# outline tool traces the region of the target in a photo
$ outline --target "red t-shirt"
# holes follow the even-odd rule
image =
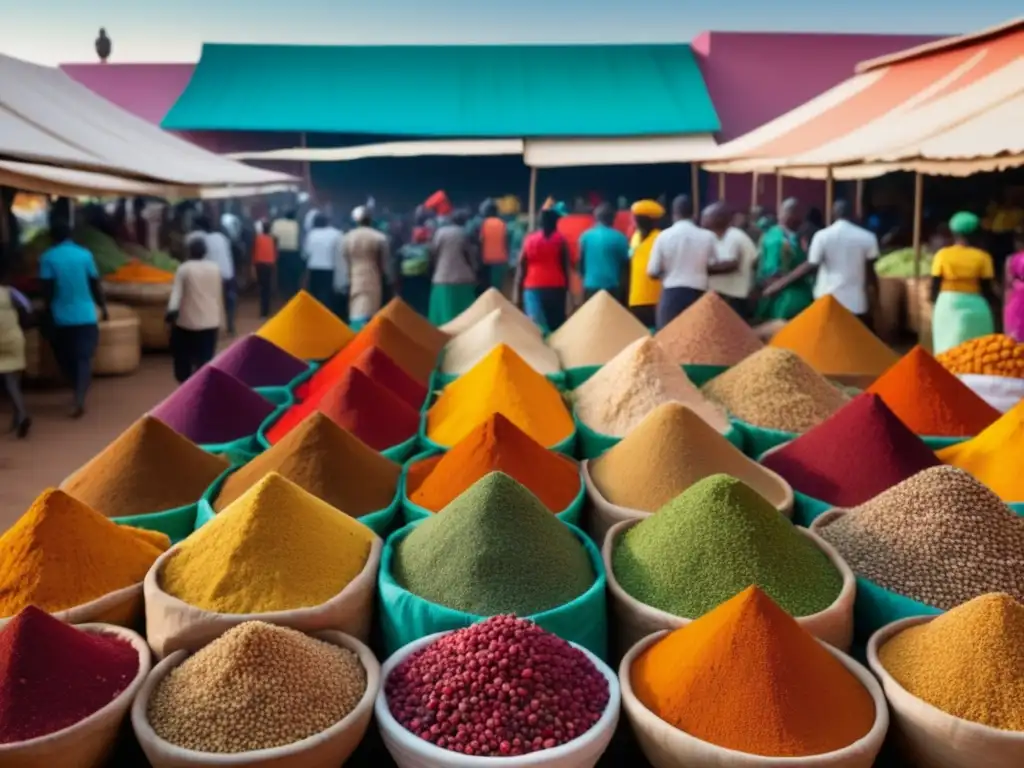
[[[523,243],[523,257],[526,269],[523,287],[527,289],[556,288],[567,288],[567,277],[565,273],[564,256],[567,245],[564,237],[557,232],[548,237],[539,231],[529,235]]]

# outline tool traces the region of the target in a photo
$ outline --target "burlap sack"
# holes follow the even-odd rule
[[[610,618],[617,659],[641,639],[655,632],[675,629],[690,623],[693,619],[676,616],[640,602],[625,591],[615,577],[612,560],[615,543],[621,535],[639,521],[627,520],[612,527],[604,539],[602,553],[608,584],[612,614]],[[856,594],[856,580],[853,572],[833,547],[816,534],[799,526],[796,530],[810,539],[825,553],[842,576],[843,586],[835,601],[821,612],[796,619],[798,623],[814,636],[845,652],[852,646],[854,623],[853,612]]]
[[[78,627],[88,633],[113,635],[131,644],[138,654],[139,666],[136,676],[125,690],[111,702],[85,719],[69,727],[51,734],[20,743],[0,744],[0,765],[4,768],[97,768],[106,764],[116,744],[121,727],[129,713],[132,703],[150,672],[150,650],[144,639],[135,632],[105,624],[86,624]]]
[[[90,623],[110,624],[130,629],[140,626],[144,615],[143,585],[140,583],[108,594],[90,602],[64,610],[50,613],[56,618],[69,624],[80,625]],[[12,617],[0,618],[0,627],[7,623]]]
[[[875,705],[876,717],[871,730],[862,738],[848,747],[818,756],[798,758],[775,758],[752,755],[718,747],[689,735],[671,726],[645,707],[632,692],[630,672],[634,661],[645,649],[667,633],[661,632],[640,640],[624,657],[618,669],[623,708],[646,758],[656,768],[788,768],[871,768],[883,745],[889,724],[888,708],[881,687],[869,671],[848,656],[824,643],[824,647],[831,653],[858,679],[871,695]]]
[[[215,639],[234,626],[249,621],[261,621],[310,633],[325,630],[339,630],[365,642],[369,638],[376,592],[377,573],[383,544],[381,539],[374,536],[369,557],[362,571],[338,594],[321,605],[293,610],[252,614],[227,614],[208,611],[189,605],[164,591],[159,582],[164,565],[178,551],[177,545],[159,557],[146,575],[143,585],[145,598],[146,630],[147,639],[157,657],[161,659],[178,650],[195,651]]]
[[[906,691],[885,669],[878,658],[878,651],[889,639],[906,629],[932,620],[935,616],[920,616],[893,622],[876,631],[869,640],[867,651],[867,663],[880,681],[891,708],[896,742],[909,764],[931,768],[1019,768],[1024,764],[1024,733],[1002,730],[967,721],[945,713]]]
[[[582,461],[581,467],[588,500],[589,513],[587,529],[595,542],[603,542],[608,532],[613,526],[628,520],[637,521],[649,517],[652,513],[611,504],[603,497],[591,478],[589,471],[589,461]],[[793,506],[793,492],[787,483],[779,476],[780,483],[784,485],[788,491],[785,501],[777,509],[788,518],[792,518]]]
[[[311,633],[313,637],[351,650],[357,654],[366,672],[367,682],[366,691],[353,711],[325,731],[289,745],[263,750],[234,754],[203,753],[180,748],[162,739],[155,733],[148,720],[148,703],[157,684],[170,672],[188,658],[188,652],[176,651],[158,664],[146,680],[136,699],[131,712],[132,725],[140,745],[153,768],[190,768],[194,766],[258,766],[262,768],[336,768],[344,763],[361,742],[369,725],[380,684],[380,665],[370,649],[354,638],[336,630]]]

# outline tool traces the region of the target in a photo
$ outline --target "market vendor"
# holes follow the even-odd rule
[[[758,318],[763,321],[792,319],[813,303],[812,277],[806,272],[795,279],[786,279],[807,262],[808,254],[801,240],[799,232],[803,218],[800,202],[795,198],[788,198],[780,206],[778,223],[766,231],[762,239],[757,274],[757,285],[762,288],[762,297],[758,307]]]
[[[631,208],[635,226],[630,242],[630,258],[631,264],[629,277],[628,298],[630,311],[647,327],[653,328],[656,320],[655,315],[661,292],[661,283],[648,275],[648,266],[654,243],[660,233],[660,223],[665,215],[664,207],[654,200],[647,199],[635,202]]]
[[[429,306],[429,320],[437,326],[445,325],[471,306],[476,299],[477,275],[476,253],[466,229],[468,218],[463,211],[455,211],[449,222],[440,226],[433,235],[431,246],[431,259],[432,279]]]
[[[996,300],[993,283],[995,271],[992,257],[985,251],[973,246],[972,242],[980,228],[980,220],[974,213],[959,212],[950,219],[949,227],[953,235],[953,244],[938,251],[933,258],[931,295],[934,306],[932,322],[934,354],[939,354],[964,342],[994,332],[993,314],[990,303]]]
[[[350,325],[356,330],[360,329],[381,309],[383,297],[383,281],[387,280],[389,285],[394,286],[396,282],[388,237],[373,226],[373,216],[368,206],[359,206],[351,213],[355,228],[346,233],[341,242],[341,247],[334,252],[336,257],[334,276],[336,291],[341,292],[347,283],[349,290],[348,317]]]

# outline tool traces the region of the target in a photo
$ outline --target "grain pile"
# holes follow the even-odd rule
[[[656,334],[655,338],[666,351],[671,361],[680,364],[732,366],[762,349],[764,345],[748,324],[715,292],[707,292],[702,298],[692,305]]]
[[[1009,595],[994,593],[980,596],[924,624],[908,628],[888,640],[878,651],[879,662],[906,691],[954,717],[1009,731],[1024,731],[1024,606]]]
[[[805,432],[828,418],[849,401],[848,397],[820,375],[797,355],[787,350],[769,347],[749,357],[735,367],[718,376],[703,387],[703,393],[726,408],[734,417],[754,426],[788,432]]]
[[[526,617],[560,606],[582,595],[594,583],[595,573],[583,544],[531,493],[509,476],[496,472],[485,476],[438,514],[427,518],[395,546],[393,567],[395,578],[405,589],[429,601],[471,614],[486,616],[511,613]]]
[[[548,337],[547,343],[558,355],[562,367],[566,369],[607,363],[633,342],[649,336],[649,331],[636,317],[606,291],[602,290],[587,301],[556,331]]]
[[[441,369],[443,373],[460,375],[469,370],[501,343],[511,348],[535,370],[544,375],[553,374],[560,370],[558,356],[541,338],[523,326],[512,310],[499,309],[493,311],[474,325],[451,340],[445,348]]]
[[[947,610],[988,592],[1006,592],[1019,600],[1024,598],[1024,522],[993,493],[962,470],[944,466],[926,470],[864,504],[839,515],[819,517],[811,527],[834,546],[856,573],[886,589],[940,609]]]
[[[108,517],[141,515],[180,507],[197,502],[206,490],[229,465],[225,459],[208,453],[155,418],[145,415],[61,484],[63,490]]]
[[[738,478],[779,508],[790,496],[782,482],[746,456],[686,406],[678,403],[666,403],[651,411],[638,426],[618,444],[588,464],[591,479],[606,501],[616,505],[648,512],[655,512],[699,481],[711,475],[722,473]]]
[[[680,617],[698,618],[753,584],[758,586],[792,616],[806,616],[825,610],[836,600],[842,588],[842,577],[825,553],[799,531],[761,496],[738,480],[726,475],[714,475],[698,482],[656,513],[628,529],[615,544],[612,563],[616,579],[626,592],[643,603]]]
[[[440,328],[442,332],[452,337],[456,336],[464,332],[497,309],[513,313],[513,317],[525,328],[531,329],[537,337],[541,337],[541,331],[536,325],[497,289],[490,288],[479,296],[471,306],[451,321]]]
[[[355,336],[352,330],[331,311],[305,291],[300,291],[257,331],[257,335],[269,341],[295,357],[306,360],[323,360],[334,354],[348,344]]]
[[[353,711],[366,691],[366,672],[354,652],[285,628],[259,622],[246,622],[232,629],[173,669],[155,688],[147,708],[148,721],[159,737],[183,749],[210,753],[233,754],[289,745],[325,731]]]
[[[676,402],[686,405],[719,432],[726,432],[731,427],[723,408],[708,401],[692,383],[678,365],[671,362],[662,348],[653,338],[645,337],[630,345],[574,392],[576,414],[581,421],[593,430],[603,434],[622,437],[634,429],[652,410],[665,403]]]

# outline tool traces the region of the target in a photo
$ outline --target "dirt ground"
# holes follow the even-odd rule
[[[0,532],[5,531],[25,510],[43,489],[56,485],[99,451],[135,420],[171,392],[175,387],[169,355],[145,354],[139,371],[130,376],[96,379],[89,394],[86,415],[79,420],[69,419],[70,392],[62,389],[27,389],[26,397],[33,419],[32,431],[28,439],[19,441],[5,431],[11,417],[10,405],[6,398],[0,398]],[[239,309],[238,333],[251,332],[259,326],[257,304],[245,302]],[[222,347],[231,341],[224,336],[221,340]]]

